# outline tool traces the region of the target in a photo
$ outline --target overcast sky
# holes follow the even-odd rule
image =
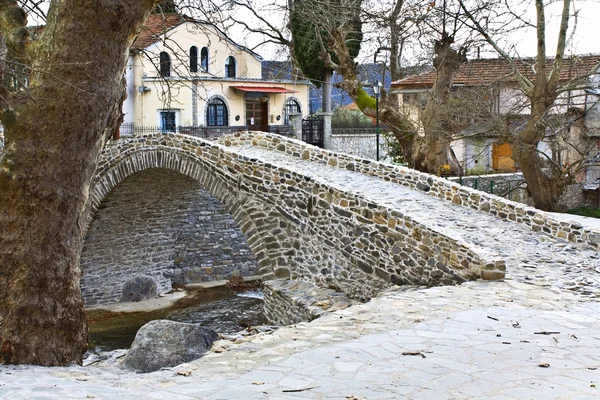
[[[577,19],[571,19],[570,24],[571,30],[576,21],[576,31],[567,49],[567,54],[600,54],[600,0],[575,0],[574,9],[579,10]],[[505,39],[503,49],[508,50],[512,45],[521,56],[534,56],[536,52],[536,38],[534,30],[516,32]],[[547,56],[554,55],[558,31],[560,14],[563,1],[559,0],[549,0],[550,5],[546,7],[547,29]],[[244,35],[241,29],[229,29],[228,33],[232,39],[251,48],[255,47],[260,41],[258,37]],[[256,51],[265,59],[286,59],[274,45],[259,47]],[[514,0],[529,4],[531,19],[535,18],[535,12],[532,0]],[[29,19],[29,24],[41,24],[44,22],[30,14]],[[362,53],[361,62],[372,60],[372,55]],[[481,56],[490,57],[497,57],[494,52],[485,52]],[[271,22],[284,18],[283,14],[276,18],[272,15]],[[20,2],[30,2],[33,0],[21,0]],[[470,56],[474,56],[475,50],[473,49]],[[271,2],[274,0],[263,0]]]
[[[573,54],[579,54],[600,53],[600,3],[596,1],[574,1],[575,10],[579,10],[577,20],[571,18],[570,25],[572,29],[576,21],[575,34],[572,41],[566,52]],[[562,8],[562,1],[549,5],[546,12],[548,22],[547,27],[547,48],[549,57],[555,52],[558,35],[558,31],[560,23],[559,19]],[[536,41],[535,32],[533,31],[520,33],[515,35],[515,42],[519,48],[519,52],[525,55],[531,56],[536,54]]]
[[[577,10],[577,19],[571,17],[569,29],[571,40],[566,50],[567,55],[572,54],[600,54],[600,0],[573,1],[571,11]],[[536,33],[534,29],[517,31],[503,40],[503,49],[510,51],[512,46],[520,56],[525,57],[536,56]],[[555,1],[545,9],[547,25],[546,39],[547,43],[547,55],[552,57],[555,53],[563,1]],[[266,59],[280,59],[281,55],[277,55],[275,46],[264,46],[257,49],[258,53]],[[258,42],[257,38],[244,38],[241,32],[231,32],[233,38],[251,47],[255,46]],[[527,3],[531,21],[535,22],[535,10],[533,1],[522,0],[524,4]],[[361,53],[361,62],[372,60],[372,54]],[[488,51],[480,54],[484,57],[498,57],[494,51]],[[471,49],[470,57],[474,57],[477,50]],[[571,35],[573,28],[575,28],[575,34]]]

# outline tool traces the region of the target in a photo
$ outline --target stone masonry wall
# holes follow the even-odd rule
[[[355,133],[357,134],[334,133],[331,137],[331,151],[336,152],[350,154],[358,157],[375,160],[377,155],[377,135],[374,133]],[[379,136],[379,158],[384,160],[387,156],[387,145],[383,132]]]
[[[282,326],[317,319],[325,313],[346,308],[357,303],[347,299],[342,293],[329,289],[321,289],[308,282],[293,280],[272,280],[263,282],[262,289],[264,296],[264,306],[265,316],[270,323]]]
[[[380,163],[374,161],[362,159],[350,155],[335,153],[317,148],[296,140],[282,138],[267,134],[259,134],[248,132],[241,132],[231,137],[222,137],[220,143],[233,145],[243,143],[248,144],[252,143],[256,145],[275,150],[284,152],[289,155],[339,168],[346,168],[412,188],[442,200],[448,201],[484,212],[503,219],[523,224],[535,231],[543,231],[554,236],[566,239],[572,242],[587,243],[600,249],[600,232],[585,228],[580,223],[559,221],[543,211],[490,194],[475,190],[441,178],[404,167]]]
[[[161,169],[149,169],[125,178],[103,201],[88,231],[80,262],[83,272],[81,286],[86,305],[90,306],[118,301],[123,284],[136,275],[151,276],[157,283],[161,292],[170,291],[171,285],[201,281],[227,279],[235,269],[243,276],[254,275],[257,269],[256,262],[243,234],[223,206],[196,181],[177,172]]]
[[[172,169],[196,180],[220,201],[229,212],[248,239],[248,243],[260,267],[259,273],[264,279],[289,278],[310,281],[321,287],[342,291],[351,298],[366,300],[392,284],[416,284],[427,285],[450,284],[476,278],[497,279],[504,276],[504,261],[489,252],[484,253],[418,224],[400,211],[366,201],[361,196],[322,184],[307,176],[244,155],[244,149],[228,147],[237,143],[267,147],[335,167],[352,168],[368,173],[377,170],[379,164],[346,156],[337,158],[335,154],[274,135],[258,133],[244,133],[220,139],[224,145],[178,134],[156,134],[122,141],[102,154],[92,189],[89,207],[92,213],[111,189],[128,176],[148,168]],[[392,166],[392,173],[398,175],[404,172]],[[343,157],[347,157],[353,163],[345,162]]]

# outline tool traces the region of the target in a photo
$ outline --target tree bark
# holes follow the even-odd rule
[[[83,303],[79,286],[80,271],[78,263],[85,233],[86,209],[89,187],[103,141],[118,125],[121,118],[121,104],[124,98],[123,76],[128,50],[143,22],[155,5],[155,0],[122,1],[106,0],[58,0],[51,3],[47,24],[39,40],[28,47],[27,54],[32,64],[28,89],[15,94],[2,112],[7,144],[0,158],[0,314],[3,318],[0,330],[0,359],[9,364],[67,365],[80,362],[87,346],[87,332]]]
[[[454,116],[447,104],[450,98],[450,91],[461,64],[466,61],[466,55],[464,49],[453,49],[454,38],[444,33],[441,38],[434,43],[434,51],[435,55],[433,63],[436,70],[436,78],[429,95],[428,101],[421,118],[425,135],[423,139],[416,143],[417,149],[414,153],[416,169],[436,174],[442,165],[450,165],[452,174],[457,175],[462,174],[462,168],[451,150],[451,140],[454,133],[451,121]]]

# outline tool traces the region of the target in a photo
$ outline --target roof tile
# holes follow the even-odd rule
[[[151,14],[146,21],[140,32],[137,36],[131,48],[137,50],[143,49],[159,41],[161,36],[162,35],[170,30],[186,21],[186,17],[176,14]]]
[[[487,85],[497,83],[503,81],[515,81],[515,75],[511,66],[505,59],[499,58],[495,59],[475,59],[462,64],[454,81],[454,85]],[[584,55],[566,58],[561,71],[561,81],[565,81],[585,77],[600,63],[600,55]],[[392,82],[392,87],[397,89],[420,88],[427,88],[433,85],[436,75],[436,71],[432,71],[424,74],[408,76],[400,80]],[[529,58],[515,61],[518,71],[531,80],[535,75],[535,59]],[[554,62],[554,58],[549,58],[547,61],[550,67]]]

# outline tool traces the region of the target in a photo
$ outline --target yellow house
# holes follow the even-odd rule
[[[133,44],[128,61],[126,73],[128,96],[123,106],[124,123],[121,129],[121,134],[158,130],[213,134],[245,129],[285,133],[289,131],[289,114],[308,115],[308,82],[293,80],[262,80],[261,57],[250,50],[235,43],[213,25],[176,14],[152,14]]]

